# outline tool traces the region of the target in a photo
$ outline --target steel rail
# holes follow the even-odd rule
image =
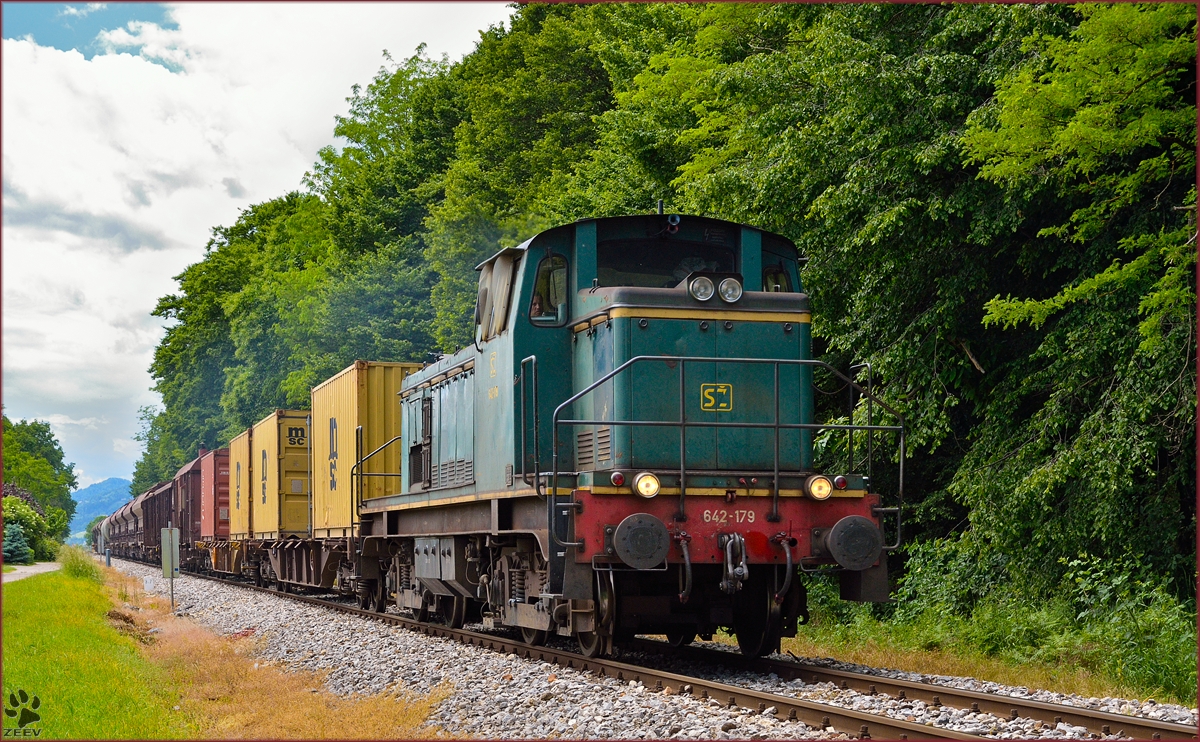
[[[776,718],[802,722],[811,728],[825,729],[829,727],[860,739],[935,739],[980,740],[979,735],[905,721],[885,716],[802,699],[753,690],[706,679],[692,677],[608,659],[591,659],[572,651],[543,646],[530,646],[517,639],[420,622],[394,614],[379,613],[316,597],[294,593],[288,593],[209,575],[186,573],[190,576],[323,607],[401,627],[430,636],[456,640],[462,643],[531,660],[548,662],[554,665],[630,682],[640,682],[653,689],[688,694],[701,698],[715,699],[731,707],[737,706],[761,712],[774,706]]]
[[[1188,725],[1018,697],[1007,696],[830,668],[794,661],[747,657],[737,653],[694,646],[675,648],[662,641],[636,640],[632,648],[657,654],[674,656],[710,664],[721,664],[764,674],[774,673],[782,678],[815,683],[825,683],[871,695],[884,694],[900,699],[916,699],[935,706],[947,706],[986,712],[1002,718],[1030,718],[1050,724],[1065,723],[1086,728],[1094,734],[1127,736],[1136,739],[1197,739],[1197,728]]]

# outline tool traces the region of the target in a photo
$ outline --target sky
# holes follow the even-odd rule
[[[2,282],[0,364],[4,413],[11,418],[48,420],[83,486],[111,477],[129,478],[140,455],[138,409],[159,403],[148,368],[165,325],[150,314],[159,298],[178,289],[173,277],[201,258],[212,227],[234,223],[243,208],[299,189],[321,146],[339,145],[332,133],[335,116],[346,112],[352,84],[367,85],[386,62],[384,50],[400,61],[424,43],[429,56],[458,59],[473,49],[480,31],[508,20],[512,9],[502,3],[315,3],[75,4],[3,2],[0,32],[0,141]]]

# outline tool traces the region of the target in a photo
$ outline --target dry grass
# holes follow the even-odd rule
[[[1017,665],[985,656],[955,653],[939,649],[929,650],[894,647],[868,640],[856,646],[832,646],[801,636],[782,639],[782,649],[799,657],[834,657],[838,660],[920,673],[972,677],[1012,686],[1020,686],[1062,693],[1073,693],[1086,697],[1140,697],[1136,691],[1116,684],[1110,679],[1076,666],[1049,666],[1033,663]]]
[[[368,697],[341,698],[323,689],[324,674],[290,671],[253,659],[256,637],[219,637],[188,620],[171,615],[164,599],[142,594],[139,580],[106,569],[109,584],[117,600],[142,609],[128,612],[140,634],[157,627],[151,643],[142,650],[150,661],[163,668],[182,698],[180,711],[192,718],[202,739],[394,739],[443,736],[437,729],[422,728],[434,705],[447,695],[444,689],[425,698],[395,691]],[[127,623],[123,617],[115,622]]]
[[[1141,698],[1136,690],[1115,683],[1110,679],[1077,666],[1049,666],[1035,663],[1013,664],[999,659],[938,649],[930,650],[896,647],[870,640],[851,646],[827,643],[805,635],[801,625],[799,637],[781,639],[782,650],[799,658],[817,658],[828,657],[869,666],[929,674],[971,677],[1007,685],[1040,689],[1061,693],[1072,693],[1087,697],[1114,697]],[[714,641],[736,646],[735,638],[720,632],[713,636]]]

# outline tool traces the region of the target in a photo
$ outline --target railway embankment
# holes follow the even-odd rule
[[[401,687],[414,694],[444,693],[429,719],[452,735],[491,738],[527,738],[531,737],[728,739],[837,738],[845,735],[776,717],[772,708],[754,710],[667,689],[659,692],[642,684],[595,675],[418,633],[372,619],[232,585],[185,577],[175,585],[181,613],[220,634],[258,636],[257,657],[299,672],[326,672],[326,688],[337,695],[353,697]],[[923,725],[996,738],[1096,738],[1086,728],[1052,719],[1016,718],[882,694],[857,692],[828,682],[806,682],[764,673],[740,672],[715,666],[700,667],[664,657],[640,657],[633,651],[621,661],[657,666],[697,678],[716,673],[723,683],[868,712]],[[1035,697],[1068,706],[1090,705],[1086,699],[1021,688],[998,688],[971,678],[922,677],[920,682],[949,686],[990,687],[989,692]],[[167,589],[156,570],[122,561],[121,569],[148,579],[148,588],[155,592]],[[1158,709],[1181,721],[1195,718],[1195,710],[1158,705]],[[1103,702],[1124,714],[1138,707],[1133,701],[1111,698]],[[1101,737],[1120,738],[1120,726],[1114,726]],[[879,670],[880,677],[897,674],[892,671]]]

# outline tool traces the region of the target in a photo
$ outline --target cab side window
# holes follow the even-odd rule
[[[763,290],[767,292],[792,292],[792,288],[790,278],[781,261],[776,265],[764,267],[763,276]]]
[[[534,283],[529,309],[529,320],[537,325],[554,326],[562,324],[567,319],[567,290],[568,268],[566,259],[560,255],[551,255],[546,257],[539,263]]]

